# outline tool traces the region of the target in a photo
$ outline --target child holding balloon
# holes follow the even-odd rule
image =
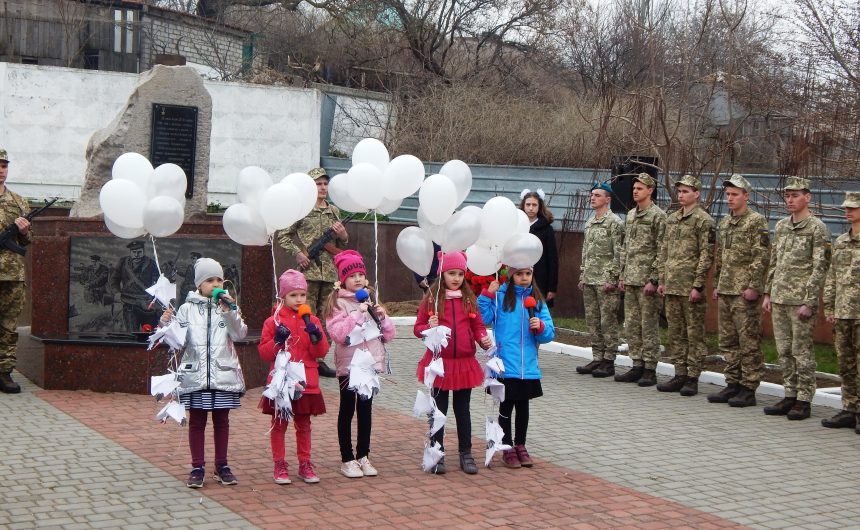
[[[477,304],[474,294],[465,280],[466,256],[464,252],[444,253],[440,251],[438,255],[438,278],[422,300],[414,327],[414,334],[420,338],[425,330],[441,325],[451,328],[451,335],[446,346],[440,351],[445,377],[433,379],[433,394],[437,407],[443,414],[447,414],[449,390],[453,395],[453,405],[457,427],[460,468],[467,474],[476,474],[478,469],[471,451],[471,420],[469,407],[472,389],[482,384],[484,377],[483,371],[475,356],[475,345],[476,341],[484,350],[489,349],[492,343],[481,318],[476,313]],[[425,369],[434,358],[433,352],[428,348],[417,367],[417,379],[423,383]],[[442,445],[444,434],[444,426],[432,436],[432,441]],[[434,473],[441,474],[446,472],[443,458],[433,469]]]
[[[340,389],[340,404],[338,416],[338,438],[342,460],[341,473],[348,478],[357,478],[365,476],[375,476],[379,473],[369,461],[372,408],[372,397],[359,396],[355,390],[349,388],[350,365],[357,350],[364,349],[371,353],[375,362],[374,366],[378,374],[385,371],[385,344],[395,337],[395,326],[381,305],[372,303],[367,290],[366,269],[361,255],[352,249],[335,254],[334,260],[339,279],[325,306],[326,329],[335,345],[334,357]],[[356,336],[355,330],[373,321],[379,331],[379,335],[369,340],[356,341],[349,336]],[[353,418],[357,413],[357,444],[353,453],[351,427]]]
[[[508,265],[509,279],[501,287],[498,281],[493,281],[477,300],[485,324],[494,324],[494,335],[499,355],[504,365],[504,377],[498,380],[505,385],[505,399],[499,406],[499,424],[504,432],[503,443],[514,447],[503,452],[503,463],[510,468],[530,467],[534,464],[525,447],[529,416],[529,401],[543,395],[541,384],[541,373],[538,361],[538,346],[554,339],[554,325],[540,290],[533,282],[533,267],[516,268]],[[512,437],[512,414],[516,411],[515,433]]]

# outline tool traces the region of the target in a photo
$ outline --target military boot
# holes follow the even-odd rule
[[[603,378],[608,377],[615,374],[614,360],[610,360],[604,359],[597,368],[593,370],[591,375],[596,378]]]
[[[668,381],[657,385],[657,390],[661,392],[676,392],[680,391],[685,384],[687,379],[687,377],[683,375],[676,375]]]
[[[781,400],[775,404],[770,406],[765,407],[763,410],[766,415],[786,415],[793,407],[797,401],[796,397],[786,397]]]
[[[830,418],[821,419],[822,426],[829,428],[853,428],[857,425],[856,420],[855,413],[846,410],[842,410]]]
[[[624,374],[614,376],[614,380],[617,382],[626,382],[635,383],[642,377],[644,370],[644,366],[634,366]]]
[[[657,381],[656,376],[656,369],[648,369],[644,369],[640,378],[637,382],[638,386],[643,387],[647,387],[656,385]]]
[[[698,377],[687,377],[680,391],[681,396],[689,397],[698,394]]]
[[[587,375],[592,373],[599,365],[602,360],[594,360],[585,365],[576,367],[576,373]]]
[[[4,393],[12,394],[16,393],[20,393],[21,389],[19,385],[12,380],[11,376],[11,372],[0,372],[0,390]]]
[[[742,408],[743,407],[754,406],[757,404],[755,390],[739,385],[740,390],[737,394],[728,400],[728,404],[732,407]]]
[[[798,400],[787,414],[787,418],[790,420],[802,420],[810,417],[811,413],[811,406],[810,402],[806,401],[802,401]]]
[[[733,397],[739,393],[741,386],[737,383],[729,383],[726,387],[719,392],[710,394],[707,397],[708,402],[713,403],[726,403]]]

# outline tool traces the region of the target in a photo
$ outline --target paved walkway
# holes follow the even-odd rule
[[[0,527],[127,528],[277,528],[286,525],[310,528],[421,528],[429,526],[472,528],[718,528],[744,525],[756,528],[860,528],[858,437],[852,430],[824,430],[817,421],[833,410],[813,408],[813,419],[797,422],[763,416],[761,408],[739,409],[706,403],[704,395],[686,398],[575,374],[573,369],[581,360],[555,353],[542,354],[545,397],[533,401],[528,446],[538,465],[531,469],[510,470],[497,465],[470,477],[455,469],[444,476],[430,476],[419,471],[424,423],[410,415],[417,388],[413,371],[423,348],[408,328],[398,328],[401,337],[391,347],[395,373],[375,402],[372,459],[380,471],[380,477],[350,480],[340,476],[335,424],[338,397],[332,380],[322,381],[329,412],[314,421],[314,457],[322,483],[279,486],[272,483],[266,418],[255,409],[261,389],[249,391],[240,410],[231,414],[231,464],[241,484],[225,488],[209,479],[202,490],[188,490],[183,483],[188,470],[187,430],[174,424],[160,425],[151,419],[159,408],[150,396],[44,391],[25,381],[22,395],[0,395],[0,413],[8,420],[0,433],[2,484],[0,488]],[[480,452],[488,399],[476,391],[472,405],[476,453]],[[292,475],[296,470],[292,430],[287,445]]]

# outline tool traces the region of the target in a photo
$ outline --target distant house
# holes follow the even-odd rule
[[[235,78],[262,62],[254,34],[247,30],[189,14],[145,4],[142,0],[4,0],[0,5],[0,61],[9,62],[137,73],[151,68],[159,55],[180,55],[207,77],[218,79]]]

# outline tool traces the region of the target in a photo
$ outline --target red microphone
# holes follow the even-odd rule
[[[298,315],[302,318],[306,326],[305,330],[309,335],[312,344],[314,345],[318,343],[322,338],[320,330],[312,323],[310,318],[312,314],[310,306],[306,304],[301,304],[297,311]]]
[[[527,296],[524,300],[524,306],[527,310],[530,319],[535,317],[535,309],[537,305],[536,299],[532,296]],[[530,330],[533,334],[537,332],[537,330]]]

